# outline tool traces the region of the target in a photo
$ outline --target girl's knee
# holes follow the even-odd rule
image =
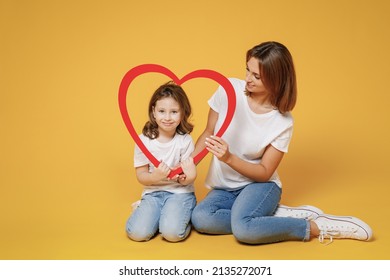
[[[178,242],[184,240],[188,235],[192,226],[188,225],[187,226],[184,230],[180,227],[174,227],[162,228],[160,233],[162,237],[166,240],[170,242]]]
[[[131,240],[140,242],[145,241],[149,241],[156,233],[157,229],[152,228],[148,227],[135,225],[129,221],[126,226],[126,231],[127,235]]]
[[[179,242],[185,239],[186,237],[186,236],[178,234],[172,233],[167,233],[163,234],[162,232],[161,236],[166,240],[173,243],[175,242]]]
[[[128,238],[134,241],[140,242],[149,241],[154,235],[155,234],[145,233],[137,232],[133,232],[127,231],[127,234]]]

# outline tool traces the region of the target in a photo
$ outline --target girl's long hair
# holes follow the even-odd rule
[[[184,134],[191,133],[194,127],[189,121],[192,111],[190,103],[188,98],[185,92],[182,87],[171,81],[162,85],[155,91],[150,100],[148,109],[149,119],[145,124],[142,133],[151,139],[156,139],[159,135],[158,126],[153,115],[153,111],[157,101],[164,98],[171,97],[179,104],[182,118],[180,124],[177,126],[176,131],[179,134]]]

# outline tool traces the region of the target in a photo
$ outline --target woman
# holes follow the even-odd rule
[[[214,155],[205,184],[211,189],[206,198],[194,208],[191,221],[197,231],[210,234],[233,234],[239,242],[253,244],[260,244],[291,240],[309,240],[313,237],[319,237],[321,242],[326,238],[349,238],[368,241],[372,236],[372,231],[366,223],[354,217],[329,216],[317,208],[310,206],[294,208],[283,206],[278,207],[280,201],[282,184],[277,172],[277,168],[288,149],[293,129],[293,119],[290,113],[295,106],[297,93],[296,78],[292,57],[286,46],[276,42],[265,42],[250,49],[246,56],[247,69],[245,81],[237,79],[230,79],[235,90],[237,103],[234,118],[222,138],[214,136],[225,119],[228,104],[224,90],[221,86],[208,102],[210,107],[206,128],[196,143],[194,155],[205,148]]]

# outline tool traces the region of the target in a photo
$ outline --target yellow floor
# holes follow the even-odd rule
[[[77,184],[72,185],[59,182],[70,180],[63,178],[54,184],[43,186],[36,185],[25,193],[20,192],[14,188],[2,189],[2,216],[0,237],[1,243],[0,259],[222,259],[383,259],[390,259],[388,249],[390,245],[389,226],[389,205],[385,196],[367,200],[364,196],[359,195],[359,190],[364,191],[367,185],[385,186],[379,181],[361,182],[361,186],[352,182],[345,182],[333,179],[340,186],[348,186],[341,188],[329,188],[330,183],[318,183],[317,187],[311,190],[306,187],[299,188],[298,180],[291,178],[286,180],[285,184],[290,184],[290,190],[285,186],[283,202],[292,205],[310,203],[334,214],[353,214],[364,220],[373,227],[375,239],[369,243],[352,240],[336,240],[331,244],[326,246],[315,240],[308,242],[286,242],[257,246],[241,245],[231,236],[213,236],[203,235],[193,232],[186,241],[179,243],[168,243],[158,236],[149,242],[139,243],[131,241],[125,235],[124,224],[130,209],[131,197],[137,197],[136,192],[130,192],[126,185],[121,185],[113,175],[122,176],[127,172],[121,164],[111,167],[108,163],[106,167],[113,177],[97,173]],[[199,187],[197,192],[199,197],[205,195],[205,189]],[[284,167],[290,164],[288,160]],[[199,180],[203,179],[201,173]]]

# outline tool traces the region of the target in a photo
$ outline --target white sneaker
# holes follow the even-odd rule
[[[319,240],[322,244],[325,238],[330,240],[330,244],[333,240],[333,238],[340,239],[354,239],[366,241],[370,240],[372,237],[372,229],[365,223],[359,219],[354,217],[348,216],[334,216],[325,214],[320,216],[314,220],[320,231]]]
[[[313,206],[308,205],[304,205],[296,207],[290,207],[283,205],[280,204],[276,210],[274,214],[274,216],[281,217],[286,217],[299,218],[303,219],[312,220],[316,219],[319,215],[323,214],[323,211]]]

